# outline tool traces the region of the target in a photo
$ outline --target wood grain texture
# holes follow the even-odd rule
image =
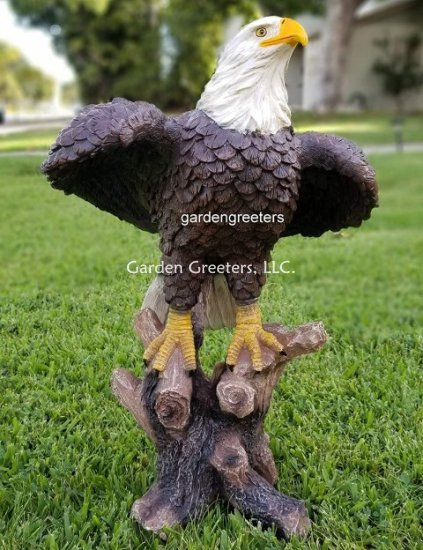
[[[288,361],[300,355],[317,351],[325,343],[326,335],[321,323],[311,323],[292,330],[274,324],[265,326],[284,344],[286,355],[265,351],[271,355],[269,368],[259,373],[253,371],[247,354],[242,351],[238,364],[231,370],[224,364],[217,364],[210,379],[205,376],[198,361],[197,370],[188,374],[177,366],[168,377],[149,369],[141,381],[128,371],[119,368],[112,377],[112,389],[119,400],[132,414],[138,423],[152,439],[158,452],[156,481],[147,493],[133,504],[132,516],[144,528],[157,532],[166,525],[185,524],[192,519],[199,518],[218,498],[227,501],[248,517],[261,521],[266,525],[274,525],[281,536],[305,535],[310,524],[304,502],[284,495],[273,488],[277,478],[277,471],[269,445],[269,439],[263,428],[264,419],[270,405],[272,391]],[[135,330],[146,346],[164,326],[149,309],[140,312],[135,321]],[[157,403],[166,391],[170,391],[175,402],[168,417]],[[222,385],[229,381],[239,400],[231,398],[229,411]],[[248,408],[243,400],[246,389],[251,387],[253,398],[248,400]],[[197,348],[202,343],[198,327],[194,326]],[[174,353],[170,367],[179,365],[178,353]]]

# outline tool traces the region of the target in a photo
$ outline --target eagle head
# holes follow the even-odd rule
[[[225,47],[218,61],[216,71],[206,86],[196,108],[202,110],[222,127],[242,131],[259,131],[263,133],[274,133],[282,128],[291,126],[290,112],[285,81],[286,70],[293,51],[297,44],[306,45],[308,41],[306,32],[300,24],[292,19],[270,16],[254,21],[243,27],[238,33]]]

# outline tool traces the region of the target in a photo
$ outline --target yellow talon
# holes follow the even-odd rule
[[[180,312],[171,308],[170,307],[165,328],[161,334],[152,341],[145,351],[143,357],[146,362],[153,360],[153,368],[159,371],[163,371],[166,367],[167,362],[175,349],[176,345],[180,347],[184,360],[184,368],[187,370],[192,370],[196,368],[196,357],[191,316],[191,311]]]
[[[246,347],[250,354],[254,370],[260,371],[266,366],[263,361],[260,341],[267,347],[277,352],[283,352],[283,347],[273,334],[265,330],[262,326],[260,309],[258,303],[242,306],[237,306],[235,333],[228,350],[226,362],[229,365],[235,365],[237,361],[242,348]]]

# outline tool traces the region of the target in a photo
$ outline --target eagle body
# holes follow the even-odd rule
[[[292,217],[298,196],[297,182],[300,168],[295,150],[295,144],[291,130],[282,130],[276,134],[267,136],[256,133],[222,129],[202,111],[195,110],[175,119],[176,133],[179,137],[172,169],[157,198],[158,229],[161,235],[161,248],[166,261],[174,265],[187,265],[194,260],[215,265],[223,264],[250,265],[258,273],[227,273],[228,282],[235,300],[251,300],[258,296],[265,279],[263,272],[264,261],[269,259],[270,251]],[[245,222],[229,225],[226,220],[209,223],[201,222],[202,214],[243,214]],[[196,301],[195,292],[185,297],[181,296],[174,306],[185,308],[193,306]],[[199,224],[181,225],[181,214],[199,214]],[[248,221],[261,213],[261,219],[272,219],[274,223],[254,222]],[[171,285],[166,291],[166,297],[171,302],[175,288]],[[194,279],[198,286],[201,282],[196,272]]]
[[[159,233],[164,264],[183,266],[183,271],[165,273],[163,286],[157,288],[172,311],[169,329],[160,341],[164,350],[154,343],[149,359],[158,351],[160,370],[164,367],[172,345],[179,342],[191,368],[195,365],[193,342],[178,336],[178,312],[189,312],[198,303],[206,272],[190,271],[190,264],[228,266],[225,276],[230,295],[239,308],[240,326],[253,325],[260,339],[276,349],[259,322],[257,309],[253,317],[248,307],[256,301],[265,282],[265,264],[277,239],[297,234],[316,238],[326,231],[338,231],[344,227],[359,226],[377,203],[377,190],[374,171],[357,145],[340,137],[310,132],[295,134],[289,123],[290,110],[285,103],[284,76],[272,77],[280,53],[285,68],[296,40],[305,43],[303,29],[290,19],[264,18],[259,25],[252,23],[240,32],[230,52],[225,54],[196,109],[175,117],[167,117],[153,104],[117,98],[108,103],[88,106],[61,132],[42,168],[54,187],[82,198],[143,230]],[[241,57],[244,68],[230,90],[231,72],[236,71],[237,59],[233,52]],[[243,214],[242,221],[232,225],[224,221],[224,215]],[[250,335],[246,345],[257,363],[257,348]],[[182,216],[197,214],[198,223],[182,224]],[[256,41],[272,29],[280,33],[262,42]],[[256,220],[259,214],[273,215],[271,223]],[[220,220],[206,223],[204,214],[217,214]],[[267,103],[266,96],[268,83],[274,83],[275,87]],[[282,104],[277,106],[278,86],[282,88]],[[242,343],[239,339],[232,354],[233,361]],[[268,75],[261,85],[259,75],[264,71]],[[228,107],[228,101],[233,101],[233,112]],[[250,72],[255,78],[248,80]]]
[[[201,110],[190,111],[178,117],[167,118],[154,105],[118,98],[107,104],[88,107],[60,135],[43,167],[55,187],[76,194],[142,229],[161,233],[160,243],[165,263],[185,266],[183,276],[171,275],[165,277],[165,296],[168,303],[177,309],[192,308],[197,301],[203,279],[198,273],[190,273],[188,266],[194,260],[202,263],[248,265],[257,273],[239,273],[229,270],[226,278],[235,301],[248,301],[258,297],[265,281],[264,266],[278,238],[298,233],[308,236],[318,236],[325,231],[359,224],[368,217],[377,197],[373,171],[358,148],[352,143],[337,137],[308,133],[297,136],[290,127],[271,134],[222,128]],[[238,223],[232,226],[225,222],[182,225],[182,214],[272,214],[273,223]]]

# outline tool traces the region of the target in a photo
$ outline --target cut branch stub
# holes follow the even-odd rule
[[[172,354],[168,361],[168,365],[166,369],[158,374],[159,380],[155,392],[155,411],[159,420],[164,427],[173,430],[178,431],[182,430],[186,427],[189,420],[191,411],[190,407],[192,392],[192,380],[189,374],[184,368],[183,357],[178,346]],[[134,326],[135,330],[145,347],[157,336],[161,333],[164,327],[152,310],[145,309],[140,311],[135,319]]]
[[[155,532],[159,532],[164,526],[172,526],[179,523],[179,518],[175,513],[173,507],[168,498],[163,495],[157,483],[154,483],[145,495],[133,503],[131,511],[131,515],[133,519],[143,526],[144,529]]]
[[[131,372],[123,368],[120,368],[113,371],[111,381],[112,391],[121,403],[134,417],[139,426],[143,428],[149,437],[154,440],[155,436],[154,431],[150,423],[149,415],[144,396],[143,385],[143,381],[134,376]]]
[[[189,421],[191,409],[190,408],[192,392],[192,380],[183,366],[183,356],[178,348],[170,358],[169,365],[159,376],[159,382],[156,392],[155,411],[162,425],[166,428],[177,430],[183,430]]]
[[[263,414],[269,409],[273,388],[278,382],[286,363],[297,356],[317,351],[326,341],[327,335],[321,323],[308,323],[293,330],[289,330],[276,324],[265,325],[266,330],[275,335],[284,347],[285,355],[279,354],[261,345],[263,360],[269,366],[262,371],[258,372],[253,369],[250,356],[246,348],[242,348],[237,364],[232,369],[228,368],[222,373],[216,391],[222,411],[235,415],[239,418],[244,418],[256,410]]]
[[[253,412],[256,406],[256,390],[249,382],[236,374],[230,373],[229,375],[223,374],[223,375],[216,389],[216,393],[219,400],[220,407],[222,411],[230,413],[240,418],[247,416]]]

